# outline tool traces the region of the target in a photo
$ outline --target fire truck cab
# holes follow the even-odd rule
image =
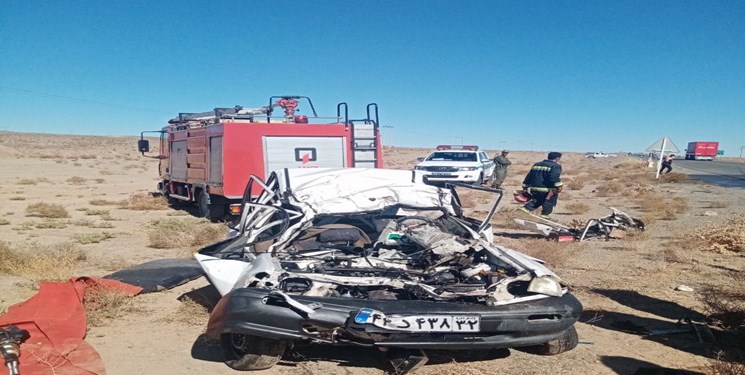
[[[240,213],[240,203],[250,176],[254,175],[264,179],[271,171],[284,168],[362,167],[382,168],[382,148],[379,129],[378,107],[375,102],[366,106],[366,117],[361,119],[349,119],[347,102],[337,104],[336,116],[319,118],[310,98],[302,96],[271,96],[267,106],[256,108],[237,106],[230,108],[216,108],[212,111],[200,113],[181,113],[160,130],[159,154],[153,157],[160,159],[158,189],[170,203],[184,202],[196,205],[200,216],[215,220]],[[151,150],[143,131],[137,147],[144,156]],[[308,104],[311,113],[304,115],[297,114],[300,101]],[[279,107],[284,111],[276,116],[274,110]]]

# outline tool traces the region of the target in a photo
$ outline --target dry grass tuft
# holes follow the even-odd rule
[[[588,175],[580,175],[571,179],[566,182],[565,187],[570,190],[582,190],[586,185],[586,184],[592,180],[592,177]]]
[[[579,202],[574,202],[566,205],[565,207],[570,213],[575,214],[584,214],[590,211],[590,207],[587,204]]]
[[[737,356],[738,358],[730,360],[725,357],[729,356],[722,351],[720,351],[715,358],[710,361],[707,367],[707,375],[745,375],[745,356],[741,355]]]
[[[110,215],[110,211],[109,210],[105,210],[88,208],[80,208],[82,209],[77,209],[77,211],[80,211],[85,213],[85,215],[90,216],[106,216]]]
[[[27,216],[31,217],[54,218],[65,218],[69,217],[67,210],[63,206],[56,204],[52,204],[41,202],[40,203],[30,204],[26,209]]]
[[[532,239],[522,239],[519,244],[514,246],[516,250],[528,255],[542,260],[551,268],[564,266],[576,253],[584,248],[586,243],[582,242],[560,242],[543,239],[530,238]]]
[[[143,313],[147,311],[137,304],[134,298],[129,296],[125,293],[115,290],[110,290],[100,287],[92,287],[87,289],[83,301],[87,315],[88,325],[94,327],[99,327],[128,313]]]
[[[8,242],[0,242],[0,272],[27,278],[34,281],[51,280],[66,280],[75,274],[80,264],[87,260],[85,253],[78,249],[73,244],[67,243],[45,246],[35,243],[14,247]]]
[[[625,187],[623,184],[617,181],[610,181],[610,182],[602,184],[596,187],[595,191],[598,197],[606,197],[617,194],[623,191]]]
[[[117,201],[102,199],[94,199],[89,201],[89,204],[96,206],[117,205],[121,205],[126,204],[126,201]]]
[[[672,263],[687,264],[691,263],[691,260],[683,255],[681,253],[678,249],[671,248],[667,248],[661,252],[661,256],[664,261],[668,263]]]
[[[740,253],[745,253],[745,218],[739,218],[729,222],[727,225],[714,226],[700,229],[696,231],[698,241],[694,241],[702,245],[703,249],[717,252],[726,251],[730,251]]]
[[[160,219],[152,221],[149,225],[148,230],[149,246],[155,248],[173,248],[199,246],[215,242],[226,237],[226,231],[223,225],[217,224],[213,224],[206,220],[192,219]]]
[[[660,176],[660,181],[668,183],[679,183],[684,181],[688,179],[688,175],[683,173],[671,172],[672,173],[665,174]]]
[[[115,226],[109,222],[100,222],[89,226],[91,228],[106,229],[110,229],[115,228]]]
[[[206,307],[189,298],[184,298],[181,302],[181,304],[175,312],[165,317],[163,320],[169,323],[178,323],[195,326],[206,326],[210,315]]]
[[[120,207],[125,209],[136,210],[160,210],[169,209],[166,200],[160,196],[154,196],[148,193],[137,193],[132,195],[126,200],[120,202]]]
[[[108,239],[114,238],[116,236],[112,233],[108,232],[101,232],[99,233],[80,233],[74,234],[72,238],[77,242],[81,244],[86,244],[99,243]]]
[[[87,219],[77,219],[79,220],[69,221],[69,224],[76,226],[92,227],[95,223],[94,221]]]
[[[742,290],[734,291],[727,291],[711,287],[700,290],[699,298],[705,308],[705,310],[709,317],[724,329],[739,331],[745,334],[745,294]]]
[[[496,212],[492,220],[492,223],[496,230],[498,228],[509,229],[525,229],[516,223],[515,223],[514,219],[526,219],[527,221],[528,216],[517,209],[510,210],[500,210]]]
[[[63,229],[67,227],[66,223],[62,221],[50,219],[46,219],[42,221],[35,224],[36,229]]]
[[[82,177],[76,176],[74,176],[67,179],[67,182],[74,185],[80,185],[84,184],[89,180],[87,179]]]
[[[25,197],[19,196],[12,196],[14,197],[10,197],[9,200],[14,201],[22,201],[26,199]]]
[[[9,225],[11,222],[9,220],[2,218],[0,218],[0,225]]]
[[[618,164],[613,167],[615,169],[620,170],[624,172],[635,172],[637,173],[646,171],[648,167],[648,163],[645,161],[634,161],[628,160],[630,161],[625,161]]]
[[[17,181],[16,184],[21,185],[35,185],[37,184],[37,180],[33,179],[23,178]]]
[[[650,224],[658,220],[676,220],[679,214],[685,213],[689,209],[688,198],[684,197],[675,197],[669,199],[659,193],[653,192],[643,194],[639,194],[634,197],[634,202],[639,205],[638,209],[646,214],[643,219],[645,223]]]

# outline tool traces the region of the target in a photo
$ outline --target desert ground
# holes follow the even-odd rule
[[[675,369],[715,374],[713,358],[720,349],[733,354],[733,347],[744,345],[731,318],[742,307],[745,278],[745,189],[727,188],[687,179],[685,174],[674,173],[656,181],[646,162],[630,158],[584,159],[581,154],[566,154],[562,161],[566,188],[561,194],[554,219],[569,226],[609,214],[613,206],[645,221],[647,230],[641,233],[619,233],[612,241],[552,242],[516,226],[512,219],[521,215],[508,193],[492,221],[496,242],[545,260],[568,285],[586,309],[577,327],[581,343],[575,350],[553,357],[541,357],[515,350],[497,350],[485,353],[438,354],[416,374],[635,374],[642,368]],[[193,251],[225,236],[225,225],[196,218],[185,210],[169,208],[161,197],[152,197],[157,181],[157,161],[137,154],[135,137],[100,137],[0,132],[0,311],[33,295],[41,280],[63,280],[77,275],[97,276],[157,258],[190,257]],[[221,362],[219,344],[202,334],[210,313],[198,297],[209,294],[209,282],[201,278],[170,290],[127,298],[90,297],[87,341],[102,355],[108,374],[236,374]],[[384,374],[388,369],[382,353],[370,349],[303,346],[291,349],[279,365],[256,374]],[[544,159],[544,153],[512,151],[505,191],[517,190],[531,163]],[[676,322],[685,318],[709,324],[717,342],[701,343],[695,332],[649,336],[650,331],[677,328]],[[430,150],[386,147],[384,161],[388,168],[409,169]],[[495,197],[487,193],[470,191],[460,195],[470,217],[484,216]]]

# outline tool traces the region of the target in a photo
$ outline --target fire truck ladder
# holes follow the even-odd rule
[[[378,107],[376,103],[371,103],[367,105],[367,118],[358,120],[347,120],[351,130],[353,158],[352,163],[353,167],[366,168],[375,168],[378,164],[378,136],[379,124]],[[371,118],[371,110],[373,110],[374,118]],[[346,102],[344,107],[346,112]]]

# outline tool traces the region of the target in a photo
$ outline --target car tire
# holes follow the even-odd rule
[[[573,326],[568,329],[558,338],[543,344],[524,348],[528,352],[539,355],[555,355],[563,353],[573,349],[578,345],[578,335],[575,327]]]
[[[244,371],[261,370],[270,368],[279,362],[288,345],[285,341],[278,340],[255,336],[233,333],[226,333],[221,336],[221,343],[225,357],[224,361],[226,365],[236,370]]]
[[[479,186],[483,185],[483,173],[480,173],[478,178],[477,180],[473,182],[473,186]]]

